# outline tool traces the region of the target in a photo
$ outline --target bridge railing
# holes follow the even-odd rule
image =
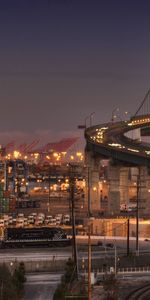
[[[150,266],[145,266],[147,267],[131,267],[121,268],[117,268],[117,274],[139,274],[150,273]],[[92,273],[95,274],[95,277],[102,276],[106,274],[110,274],[114,273],[114,267],[110,267],[109,269],[104,268],[100,269],[94,269],[93,268]],[[86,277],[85,278],[88,276],[88,271],[86,270],[85,270],[79,274],[83,274],[81,275]]]

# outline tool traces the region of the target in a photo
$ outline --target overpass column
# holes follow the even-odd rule
[[[96,214],[99,212],[100,208],[100,197],[99,178],[99,158],[97,157],[93,157],[92,153],[87,151],[85,152],[86,170],[86,190],[85,197],[88,209],[91,214]]]
[[[142,166],[140,170],[140,182],[139,201],[139,207],[140,211],[139,213],[140,217],[145,216],[149,217],[150,215],[150,173],[147,167]]]
[[[109,165],[108,170],[108,181],[109,185],[108,190],[108,214],[113,216],[114,215],[119,214],[120,210],[120,166],[116,165],[115,166]]]
[[[120,205],[126,205],[126,207],[128,206],[129,202],[129,169],[131,168],[127,167],[121,167],[120,170]]]

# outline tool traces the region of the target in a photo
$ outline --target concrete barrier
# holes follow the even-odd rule
[[[24,265],[25,265],[25,269],[27,273],[38,272],[60,272],[64,271],[64,269],[66,265],[67,260],[55,260],[55,258],[52,258],[52,259],[41,261],[37,260],[31,261],[33,260],[27,261],[23,261]],[[16,260],[13,260],[9,261],[3,261],[8,267],[10,270],[15,269],[15,267],[22,261]],[[2,264],[1,262],[0,264]]]

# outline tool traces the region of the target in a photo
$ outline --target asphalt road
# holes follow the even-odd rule
[[[28,299],[37,300],[52,300],[54,292],[57,286],[60,281],[61,277],[62,274],[48,273],[44,274],[33,274],[27,275],[27,280],[25,284],[25,291],[24,295],[23,300],[30,300]]]
[[[55,248],[51,249],[47,248],[31,248],[5,249],[1,249],[0,252],[0,262],[17,261],[27,261],[32,260],[32,261],[36,260],[36,261],[40,260],[44,261],[45,260],[49,260],[53,258],[54,255],[55,257],[55,259],[68,259],[71,255],[71,247],[65,248]]]

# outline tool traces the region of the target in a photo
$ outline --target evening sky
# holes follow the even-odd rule
[[[77,125],[84,123],[87,116],[94,112],[93,124],[110,121],[113,110],[119,106],[118,118],[124,118],[124,112],[129,110],[129,114],[134,114],[150,85],[150,6],[150,2],[145,0],[123,0],[108,0],[103,1],[90,0],[0,0],[0,133],[0,138],[5,140],[17,136],[27,139],[31,136],[43,136],[49,140],[56,140],[60,137],[78,135]]]

